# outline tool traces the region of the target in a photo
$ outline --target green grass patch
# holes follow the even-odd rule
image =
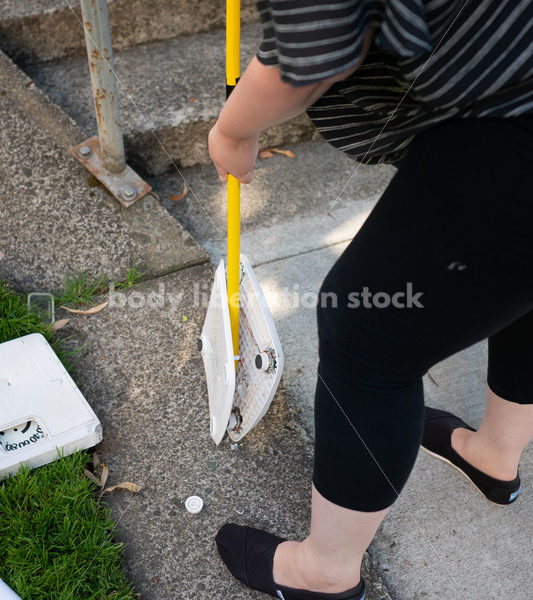
[[[93,301],[94,297],[106,292],[108,288],[107,280],[103,276],[95,277],[90,276],[84,269],[84,271],[64,278],[63,283],[63,290],[55,298],[56,305],[63,305],[73,307],[84,305],[90,305]]]
[[[28,310],[26,298],[15,293],[0,278],[0,343],[19,337],[33,333],[40,333],[45,337],[67,369],[72,370],[76,358],[81,348],[68,350],[66,347],[67,337],[61,342],[55,335],[50,326],[41,320],[41,315],[37,312]]]
[[[33,333],[41,333],[53,347],[55,352],[61,357],[62,351],[59,344],[49,326],[42,322],[40,315],[36,312],[32,312],[28,311],[26,299],[10,290],[3,280],[0,279],[0,343],[25,335]]]
[[[63,281],[63,289],[55,297],[55,301],[56,305],[62,305],[72,307],[85,306],[89,306],[94,303],[96,297],[109,291],[110,282],[102,275],[93,277],[85,270],[78,273],[65,277]],[[137,284],[142,279],[144,274],[137,265],[132,265],[127,271],[125,279],[117,282],[113,282],[115,291],[121,291],[129,288]]]
[[[47,465],[31,470],[24,467],[14,476],[0,483],[0,577],[25,600],[132,600],[138,596],[126,579],[121,565],[122,545],[113,541],[112,531],[113,525],[108,508],[97,501],[95,484],[85,476],[84,470],[91,459],[86,450],[59,459]],[[0,279],[0,343],[31,333],[42,333],[68,369],[71,352],[66,351],[49,326],[43,323],[38,314],[28,311],[25,298],[13,292]]]
[[[23,469],[15,476],[6,480],[0,489],[0,577],[25,600],[33,599],[48,600],[129,600],[136,597],[132,584],[127,582],[121,566],[122,543],[113,543],[111,533],[113,525],[109,509],[95,501],[95,484],[85,476],[84,470],[90,458],[86,452],[79,452],[34,470]]]
[[[133,265],[127,270],[126,277],[123,281],[115,282],[115,290],[119,290],[118,291],[127,289],[135,285],[141,281],[145,273],[141,272],[137,265]]]

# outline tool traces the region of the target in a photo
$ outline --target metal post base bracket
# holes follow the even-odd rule
[[[71,149],[72,153],[79,162],[84,165],[97,180],[101,182],[120,203],[125,207],[131,206],[134,202],[147,194],[152,190],[151,186],[142,179],[128,164],[122,173],[113,173],[105,169],[102,162],[100,154],[100,146],[98,136],[94,136]]]

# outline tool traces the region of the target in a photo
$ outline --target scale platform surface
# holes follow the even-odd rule
[[[102,440],[102,427],[97,417],[45,338],[40,334],[31,334],[0,344],[0,480],[16,473],[21,464],[37,467],[53,461],[58,457],[58,449],[66,456],[78,449],[84,449],[94,446]]]
[[[232,441],[237,442],[255,427],[268,410],[280,381],[284,363],[283,353],[274,322],[258,281],[247,258],[240,254],[239,315],[239,358],[236,372],[233,352],[224,261],[219,261],[199,345],[204,363],[207,381],[210,413],[210,435],[218,446],[226,431]]]

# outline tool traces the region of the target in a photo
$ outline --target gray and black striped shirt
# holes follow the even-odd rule
[[[309,115],[323,136],[332,144],[354,158],[366,163],[397,162],[416,133],[449,118],[486,117],[510,117],[533,113],[533,0],[256,0],[263,27],[263,40],[257,51],[258,60],[267,65],[278,65],[283,80],[298,86],[318,82],[347,69],[358,61],[363,45],[364,31],[369,27],[377,27],[373,43],[362,65],[349,78],[337,83],[308,110]]]

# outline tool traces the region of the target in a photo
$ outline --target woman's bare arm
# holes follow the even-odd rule
[[[266,66],[254,57],[220,113],[218,120],[209,135],[209,144],[210,154],[222,182],[227,178],[227,173],[231,173],[243,183],[249,183],[252,178],[252,170],[257,156],[259,135],[262,130],[290,119],[302,113],[327,91],[332,84],[347,77],[354,72],[364,59],[370,45],[374,31],[367,30],[362,54],[359,62],[344,71],[320,82],[296,87],[281,80],[278,67]]]

